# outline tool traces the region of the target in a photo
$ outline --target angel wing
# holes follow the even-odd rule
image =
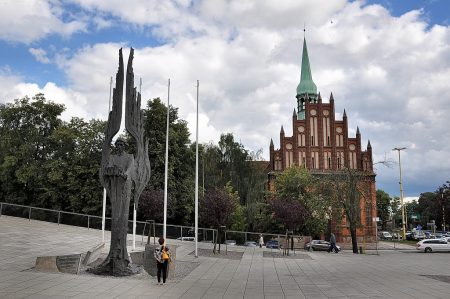
[[[136,142],[136,151],[134,172],[132,178],[134,187],[132,195],[133,202],[134,202],[138,208],[138,201],[141,194],[145,188],[150,178],[150,164],[148,154],[148,140],[145,139],[144,134],[144,115],[140,108],[141,104],[141,95],[134,86],[134,76],[132,64],[135,49],[131,48],[127,67],[126,82],[126,92],[125,115],[125,125],[126,129],[135,140]]]
[[[106,168],[109,160],[110,154],[110,145],[112,141],[112,138],[116,135],[120,128],[121,121],[122,115],[123,91],[124,69],[123,63],[122,48],[119,51],[119,63],[118,70],[116,76],[116,80],[115,87],[113,90],[113,99],[112,110],[109,112],[107,126],[105,134],[105,138],[102,149],[102,158],[100,172],[100,180],[102,185],[106,188],[106,183],[103,176],[105,168]]]

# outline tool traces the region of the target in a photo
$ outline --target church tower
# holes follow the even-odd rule
[[[370,198],[364,201],[370,204],[361,207],[362,214],[361,218],[365,228],[358,231],[358,237],[364,237],[369,242],[375,239],[375,225],[372,220],[376,215],[376,204],[375,175],[373,171],[372,149],[369,141],[367,147],[364,151],[361,144],[361,133],[359,127],[356,128],[356,134],[353,138],[349,136],[347,110],[343,111],[342,119],[336,119],[333,93],[330,94],[328,103],[323,102],[321,95],[314,82],[307,47],[306,38],[304,38],[302,56],[300,81],[296,89],[297,111],[293,110],[292,123],[293,131],[291,135],[281,127],[279,149],[275,149],[272,138],[270,144],[270,171],[268,175],[268,189],[273,191],[275,178],[277,174],[294,165],[305,167],[314,175],[323,175],[327,173],[337,173],[345,169],[360,171],[366,174],[366,182],[370,182],[366,187]],[[350,233],[345,230],[332,230],[341,241],[346,241]]]

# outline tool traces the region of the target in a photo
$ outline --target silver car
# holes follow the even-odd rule
[[[424,239],[426,240],[419,241],[416,245],[416,249],[420,251],[424,251],[425,253],[429,253],[434,251],[438,252],[439,251],[449,251],[450,253],[450,243],[446,241],[448,240],[442,239]]]

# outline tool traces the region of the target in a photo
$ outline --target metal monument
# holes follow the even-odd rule
[[[132,266],[127,249],[127,238],[129,211],[130,203],[134,203],[137,208],[139,198],[150,178],[150,164],[148,156],[148,141],[144,136],[144,115],[140,108],[141,104],[141,95],[134,86],[134,74],[132,65],[134,50],[131,47],[126,74],[125,101],[125,128],[135,142],[135,155],[125,152],[126,141],[119,137],[115,143],[116,152],[112,153],[110,147],[114,136],[119,132],[122,116],[123,90],[124,71],[122,49],[119,50],[119,64],[113,96],[112,109],[109,113],[107,126],[102,151],[102,158],[100,172],[100,182],[105,189],[111,202],[111,242],[108,256],[97,268],[93,269],[93,273],[120,276],[131,275],[137,270]]]

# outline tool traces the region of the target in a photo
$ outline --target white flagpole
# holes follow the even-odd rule
[[[169,131],[169,120],[170,108],[169,104],[170,92],[170,79],[168,79],[168,86],[167,107],[167,118],[166,139],[165,160],[165,173],[164,194],[164,207],[163,211],[164,211],[163,233],[163,237],[166,241],[166,236],[167,214],[167,194],[168,172],[168,161]]]
[[[136,248],[136,225],[137,215],[136,204],[134,201],[133,210],[133,228],[132,245],[132,250],[135,250]],[[139,92],[141,95],[142,82],[142,78],[140,78]]]
[[[107,195],[106,193],[106,189],[104,188],[103,196],[102,213],[102,241],[104,244],[105,240],[105,231],[106,213],[106,199]],[[108,113],[107,115],[109,119],[109,113],[111,109],[111,102],[112,90],[112,86],[113,80],[111,75],[110,80],[110,86],[109,103]]]
[[[198,113],[199,91],[199,80],[197,80],[197,91],[196,112],[196,162],[195,183],[195,257],[198,257],[198,186],[198,154]]]

